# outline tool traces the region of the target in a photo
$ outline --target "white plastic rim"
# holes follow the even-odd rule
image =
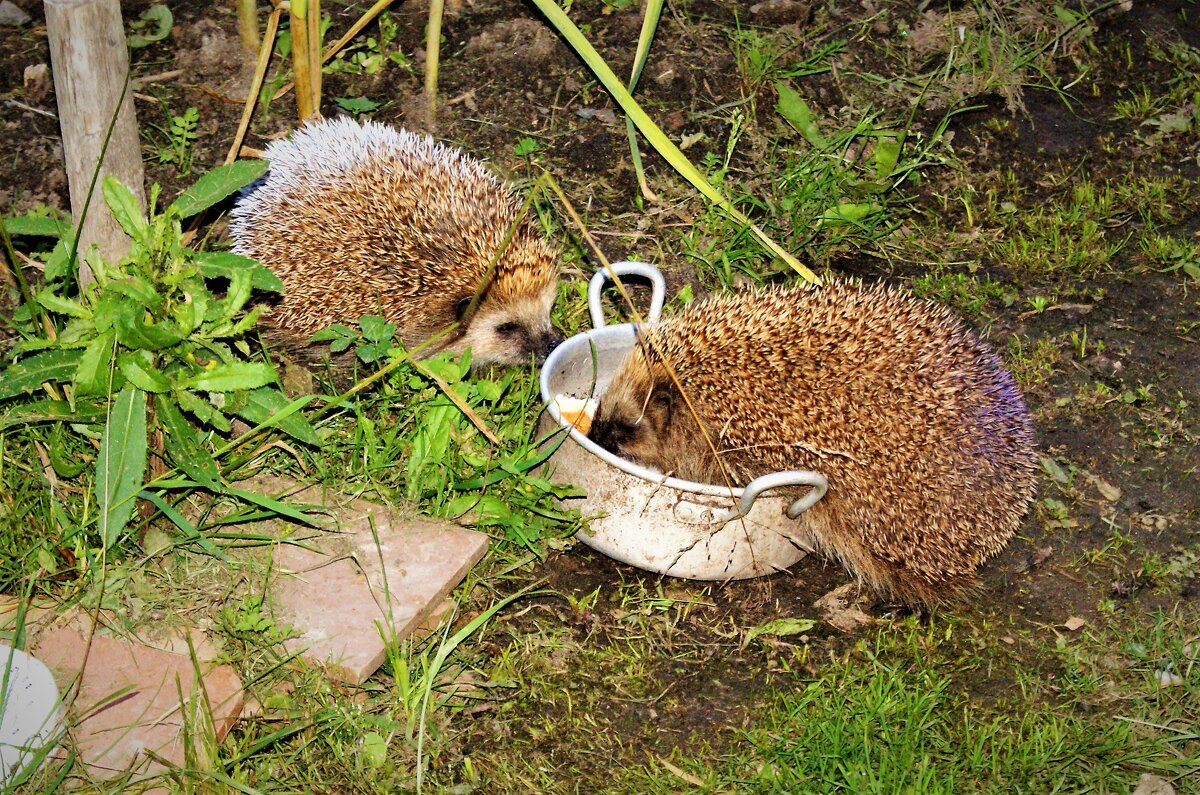
[[[0,686],[7,680],[7,688],[0,699],[0,786],[6,786],[20,775],[24,768],[37,758],[46,758],[38,755],[41,750],[56,744],[56,737],[62,725],[63,710],[57,685],[49,669],[40,661],[23,651],[0,644]]]

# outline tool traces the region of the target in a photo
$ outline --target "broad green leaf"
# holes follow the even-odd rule
[[[128,381],[136,387],[150,393],[162,393],[171,390],[171,383],[162,372],[153,367],[149,362],[150,356],[146,351],[133,351],[121,354],[118,360],[118,365],[121,372]]]
[[[233,337],[239,337],[245,334],[249,330],[254,327],[263,310],[263,306],[255,306],[249,312],[245,313],[241,319],[229,329],[228,334],[218,335],[214,333],[214,337],[220,337],[224,336]]]
[[[52,350],[36,354],[12,365],[0,373],[0,401],[25,392],[31,392],[47,382],[58,383],[72,380],[83,354],[82,350]]]
[[[183,192],[171,205],[179,212],[181,218],[188,218],[220,202],[260,177],[266,172],[269,164],[264,160],[241,160],[219,166],[200,177],[197,181]]]
[[[197,430],[185,419],[173,400],[169,396],[161,394],[155,397],[156,412],[164,431],[163,437],[166,451],[172,463],[198,483],[214,492],[220,492],[223,487],[220,481],[218,466],[210,453],[202,447]]]
[[[132,192],[111,175],[106,175],[102,182],[103,195],[115,219],[128,236],[144,246],[149,242],[149,226],[137,201]]]
[[[142,13],[141,17],[129,26],[137,32],[131,33],[126,37],[128,45],[132,50],[145,47],[155,42],[165,39],[169,34],[173,25],[173,14],[167,6],[162,4],[157,4],[151,6]]]
[[[114,344],[114,333],[109,330],[98,334],[88,345],[79,361],[72,380],[79,395],[91,395],[104,394],[109,391],[110,367]]]
[[[874,152],[876,179],[884,180],[891,176],[898,162],[902,147],[902,143],[898,140],[885,138],[877,140]]]
[[[156,309],[162,306],[164,299],[152,283],[147,279],[137,276],[130,276],[126,278],[110,282],[106,287],[106,292],[110,291],[130,299],[145,308]]]
[[[364,315],[359,318],[359,323],[364,339],[373,342],[382,342],[389,341],[395,336],[396,325],[377,315]]]
[[[175,395],[180,407],[189,412],[202,422],[211,426],[221,432],[226,433],[231,430],[231,424],[226,416],[210,402],[187,390],[178,390]]]
[[[118,305],[115,313],[114,322],[118,340],[128,348],[150,350],[159,350],[177,344],[186,336],[185,332],[173,323],[166,321],[158,323],[146,323],[144,319],[145,311],[142,306],[132,303]]]
[[[147,446],[146,403],[145,392],[127,385],[114,399],[104,430],[97,462],[94,489],[100,520],[101,539],[105,547],[113,545],[124,531],[135,506],[135,497],[142,488],[146,465]]]
[[[79,402],[73,408],[68,401],[46,399],[23,404],[16,407],[0,416],[0,431],[12,427],[34,423],[47,422],[65,422],[85,424],[91,424],[103,421],[105,417],[105,410],[89,403]]]
[[[432,407],[427,413],[422,426],[414,438],[410,455],[404,469],[408,474],[407,493],[410,498],[417,499],[426,491],[445,483],[444,463],[453,434],[454,423],[462,414],[452,403]]]
[[[49,311],[80,318],[88,318],[92,316],[91,310],[76,301],[58,295],[47,289],[42,289],[36,297],[37,302]]]
[[[747,632],[743,644],[747,645],[756,638],[763,635],[776,636],[787,636],[801,634],[811,631],[815,627],[817,622],[811,619],[782,618],[751,628]]]
[[[355,116],[375,110],[379,107],[380,103],[365,97],[357,97],[351,98],[337,97],[334,101],[338,106]]]
[[[116,314],[123,309],[127,302],[125,297],[105,289],[94,302],[94,325],[97,332],[102,332],[115,328]]]
[[[254,389],[275,380],[275,373],[270,365],[260,362],[231,362],[218,364],[213,368],[194,375],[185,381],[183,387],[215,392],[227,392]]]
[[[811,109],[798,93],[782,82],[776,82],[778,97],[777,110],[781,116],[808,140],[815,147],[822,149],[826,147],[826,142],[817,125]]]
[[[178,301],[173,306],[171,312],[171,320],[187,335],[203,322],[204,317],[202,311],[198,316],[196,303],[192,301]],[[205,309],[208,304],[204,304]]]
[[[72,479],[78,476],[95,465],[95,458],[72,449],[67,445],[58,444],[53,440],[46,445],[46,451],[55,472],[62,479]],[[100,420],[104,420],[105,406],[95,406],[101,415]],[[60,433],[57,438],[62,438]]]
[[[71,227],[70,221],[47,217],[26,216],[8,217],[3,220],[5,230],[12,236],[62,237]]]
[[[58,281],[67,276],[70,269],[71,259],[71,249],[73,242],[73,236],[68,230],[53,248],[47,260],[44,271],[44,276],[47,283]]]
[[[859,223],[869,215],[881,209],[879,205],[872,203],[841,203],[827,209],[821,216],[819,220],[824,224]]]
[[[249,391],[247,403],[238,411],[238,415],[247,421],[259,425],[266,425],[277,428],[298,440],[318,448],[321,442],[314,428],[298,410],[311,401],[311,395],[290,402],[276,388],[265,386]]]
[[[480,398],[489,402],[494,402],[500,399],[504,391],[504,385],[495,381],[486,379],[482,379],[475,384],[476,389]]]
[[[319,331],[312,335],[310,339],[313,342],[319,342],[339,340],[354,340],[355,332],[346,325],[335,323],[326,328]]]
[[[387,742],[381,734],[372,731],[364,735],[362,741],[362,759],[368,767],[376,769],[383,767],[387,760],[388,747]]]
[[[226,319],[232,319],[241,309],[249,298],[251,293],[251,276],[246,270],[236,270],[231,273],[231,278],[226,292],[226,296],[220,303],[221,316]]]
[[[184,324],[180,321],[183,326],[189,329],[189,333],[202,325],[205,319],[208,307],[213,299],[211,294],[206,288],[202,288],[188,293],[190,299],[187,303],[190,308],[190,324]]]
[[[229,252],[202,252],[195,256],[194,261],[205,278],[222,278],[231,279],[232,273],[239,270],[249,271],[250,276],[250,284],[253,289],[282,292],[284,288],[283,284],[273,272],[255,260]]]

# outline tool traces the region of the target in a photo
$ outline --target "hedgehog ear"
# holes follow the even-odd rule
[[[456,321],[462,321],[471,302],[471,295],[460,300],[454,304],[454,314]]]
[[[647,410],[653,413],[657,422],[657,427],[665,427],[670,424],[675,404],[675,390],[672,381],[656,383],[650,396]]]

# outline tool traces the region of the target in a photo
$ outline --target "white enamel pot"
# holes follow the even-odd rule
[[[57,685],[50,671],[42,662],[23,651],[0,643],[0,789],[8,791],[5,787],[26,772],[27,767],[43,759],[56,747],[63,724],[64,711]]]
[[[589,283],[588,300],[594,328],[564,341],[550,354],[541,371],[540,395],[547,408],[542,424],[542,432],[562,428],[567,434],[547,464],[555,480],[576,484],[586,491],[587,497],[569,502],[590,519],[588,532],[578,535],[584,543],[612,558],[648,571],[684,578],[718,581],[756,577],[789,568],[814,548],[812,540],[796,517],[820,500],[828,487],[824,476],[807,470],[770,473],[737,488],[684,480],[668,476],[613,455],[564,422],[553,399],[560,394],[576,398],[602,398],[617,368],[638,337],[636,324],[606,325],[599,297],[609,274],[602,270]],[[649,279],[653,288],[648,323],[657,322],[665,299],[665,283],[659,270],[646,263],[622,262],[610,266],[617,275]],[[796,499],[795,487],[807,487],[807,491]]]

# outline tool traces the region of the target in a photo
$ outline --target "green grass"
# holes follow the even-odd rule
[[[1136,132],[1099,141],[1096,159],[1131,157],[1127,169],[1106,171],[1041,154],[1009,163],[1023,119],[998,113],[976,128],[977,152],[957,128],[965,109],[994,100],[1019,111],[1029,87],[1082,93],[1101,58],[1094,24],[1068,10],[974,0],[949,13],[886,2],[840,29],[819,9],[811,40],[743,20],[701,40],[724,42],[732,69],[725,98],[699,91],[651,112],[688,112],[675,141],[701,128],[709,135],[687,151],[734,206],[808,264],[837,271],[852,263],[884,276],[894,267],[916,294],[941,302],[983,327],[1000,320],[993,342],[1048,421],[1119,424],[1124,445],[1112,450],[1046,451],[1054,466],[1043,479],[1032,525],[1065,546],[1047,564],[1066,592],[1086,602],[1088,625],[1072,633],[1026,611],[1020,585],[926,620],[886,617],[881,627],[843,639],[819,622],[809,636],[750,636],[777,617],[817,621],[808,601],[765,583],[719,586],[631,577],[597,563],[574,589],[573,559],[544,563],[584,522],[554,500],[569,488],[540,478],[537,382],[528,368],[469,375],[461,361],[398,363],[375,387],[312,419],[319,447],[270,430],[230,450],[231,433],[205,425],[200,443],[228,479],[259,471],[286,474],[477,527],[493,537],[492,551],[459,591],[455,634],[390,644],[384,667],[360,687],[339,686],[288,661],[262,602],[271,570],[232,552],[260,541],[211,514],[195,520],[193,535],[158,514],[134,517],[116,539],[101,538],[94,478],[103,421],[11,423],[0,430],[0,591],[117,611],[123,632],[204,622],[264,709],[216,745],[202,713],[188,723],[208,756],[151,782],[73,782],[63,791],[118,792],[157,782],[174,791],[335,792],[769,792],[1131,792],[1143,771],[1169,778],[1180,793],[1199,792],[1200,619],[1178,590],[1197,573],[1200,548],[1186,526],[1176,547],[1148,547],[1139,520],[1160,534],[1153,514],[1095,518],[1088,472],[1194,446],[1194,397],[1138,377],[1116,384],[1076,371],[1102,352],[1103,323],[1055,324],[1062,304],[1103,301],[1107,277],[1196,279],[1197,243],[1180,231],[1197,210],[1200,194],[1176,169],[1195,130],[1195,50],[1166,44],[1150,54],[1170,77],[1155,86],[1133,86],[1113,108]],[[583,205],[593,229],[637,222],[637,245],[710,290],[796,277],[753,232],[697,197],[659,163],[653,189],[667,199],[615,218]],[[376,373],[398,356],[385,324],[368,319],[337,337],[362,351],[361,376]],[[531,168],[553,165],[555,145],[575,134],[553,128],[512,131]],[[553,320],[568,333],[587,326],[582,280],[563,284]],[[391,31],[356,51],[344,80],[396,58]],[[560,578],[562,592],[523,599],[480,627],[469,622],[544,578]],[[663,18],[663,31],[685,44],[709,26],[679,7]],[[533,204],[543,225],[560,239],[576,234],[545,196]],[[209,496],[194,484],[162,491],[171,505],[198,504]],[[590,272],[593,255],[576,239],[567,241],[567,266]],[[580,103],[606,101],[589,74],[577,73]],[[1134,578],[1145,603],[1113,596],[1109,582]],[[26,789],[46,792],[67,766],[51,764]],[[605,177],[587,188],[614,202],[625,194]],[[625,0],[603,4],[613,17],[638,13]],[[666,52],[651,49],[643,90]],[[54,254],[21,241],[22,251],[55,263]],[[1139,147],[1150,144],[1167,159],[1149,164]],[[182,162],[194,140],[170,141]],[[1195,336],[1196,324],[1181,320],[1173,333]],[[82,400],[106,405],[112,395],[102,390]],[[570,172],[558,180],[568,188],[587,179]],[[350,81],[346,96],[373,96]],[[337,392],[318,376],[316,393]]]
[[[1196,659],[1181,661],[1191,675],[1176,695],[1154,692],[1097,719],[1060,706],[1039,705],[1034,698],[991,708],[954,689],[988,674],[977,658],[936,665],[916,642],[903,650],[891,634],[860,646],[856,654],[816,680],[802,685],[797,693],[780,696],[765,721],[746,735],[752,749],[722,770],[716,781],[746,792],[959,793],[964,792],[1122,792],[1130,789],[1141,772],[1152,771],[1181,783],[1200,771],[1200,736],[1195,733]],[[1143,644],[1129,662],[1135,666],[1132,678],[1146,673],[1149,658],[1161,653],[1178,662],[1181,645],[1197,627],[1170,626],[1162,617],[1148,639],[1153,651]],[[1068,687],[1076,694],[1092,693],[1091,680],[1068,668]]]
[[[743,669],[755,679],[771,669],[769,695],[742,717],[715,706],[709,723],[674,724],[667,716],[644,724],[629,716],[652,709],[671,715],[672,687],[702,687],[719,693],[727,684],[688,677],[673,685],[671,672],[688,672],[699,660],[680,635],[672,645],[661,634],[630,630],[610,645],[579,645],[562,632],[540,635],[542,646],[522,645],[524,694],[512,706],[522,728],[513,741],[525,750],[515,755],[488,753],[486,741],[470,763],[474,782],[493,792],[573,791],[564,781],[584,782],[585,791],[612,793],[734,792],[961,793],[1129,792],[1144,771],[1172,780],[1180,793],[1197,791],[1189,783],[1200,771],[1200,736],[1195,729],[1200,713],[1200,621],[1161,612],[1145,624],[1124,619],[1074,635],[1047,631],[1019,633],[976,619],[936,619],[925,627],[914,618],[891,624],[824,660],[805,647],[750,646]],[[587,683],[599,680],[618,690],[626,709],[597,711]],[[1161,670],[1180,677],[1168,687],[1159,686]],[[1032,669],[1024,654],[1047,656]],[[670,726],[683,733],[671,741]]]

